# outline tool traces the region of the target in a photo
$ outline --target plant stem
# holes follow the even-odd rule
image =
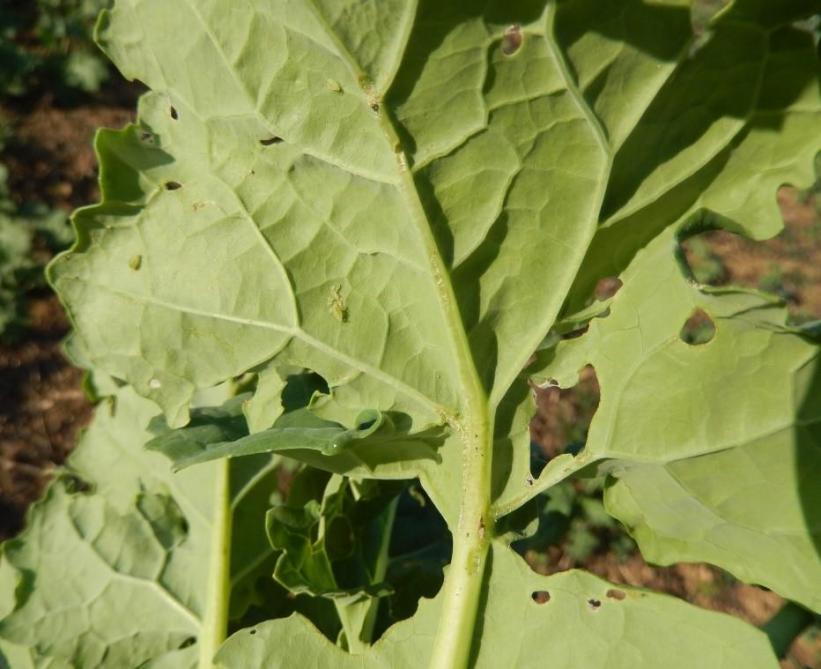
[[[389,555],[390,541],[398,505],[399,498],[397,495],[389,504],[384,513],[384,523],[381,534],[381,543],[372,578],[372,583],[379,583],[384,580],[390,560]],[[372,643],[374,629],[380,604],[380,599],[374,598],[363,626],[362,637],[367,643]]]
[[[208,590],[203,628],[199,640],[200,651],[198,669],[213,669],[215,655],[226,637],[227,633],[230,590],[230,558],[232,523],[232,511],[230,495],[230,459],[222,459],[217,462],[213,517],[214,521],[211,539],[211,555],[209,571]]]
[[[434,641],[430,664],[430,669],[463,669],[467,667],[470,659],[476,621],[484,581],[489,543],[489,531],[492,527],[489,516],[490,496],[490,425],[484,420],[463,442],[463,480],[462,497],[459,521],[455,532],[452,559],[445,578],[442,607],[437,635]]]
[[[395,146],[399,181],[398,186],[406,201],[409,215],[417,230],[426,252],[445,326],[445,332],[454,356],[463,393],[459,416],[448,416],[448,421],[462,442],[462,487],[459,519],[453,537],[453,555],[444,583],[442,617],[433,646],[430,664],[431,669],[463,669],[469,662],[475,624],[483,582],[488,546],[485,529],[490,527],[492,435],[493,431],[486,392],[477,370],[448,269],[442,257],[418,191],[399,137],[389,120],[383,116],[383,128],[391,146]]]

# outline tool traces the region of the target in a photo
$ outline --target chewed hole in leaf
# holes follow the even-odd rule
[[[817,197],[784,185],[778,190],[777,200],[785,227],[776,237],[763,241],[756,241],[723,229],[710,229],[687,236],[679,242],[678,255],[682,270],[687,278],[704,285],[721,286],[730,285],[759,290],[773,294],[787,303],[791,323],[800,323],[821,318],[821,292],[815,289],[818,283],[815,279],[817,264],[814,260],[821,248],[821,239],[817,209]],[[709,218],[703,225],[711,225]]]
[[[175,107],[170,105],[169,112],[170,115],[173,120],[178,120],[178,113]]]
[[[598,610],[602,604],[601,600],[595,598],[591,598],[587,600],[588,607],[592,610]]]
[[[169,191],[179,190],[182,186],[182,184],[176,181],[167,181],[164,185],[165,189]]]
[[[506,56],[513,56],[521,49],[524,37],[521,28],[520,24],[514,24],[506,29],[501,42],[501,51]]]
[[[284,140],[280,137],[276,136],[258,140],[264,146],[268,146],[280,143]]]
[[[733,246],[732,239],[738,239],[737,235],[723,231],[712,230],[685,238],[679,244],[679,258],[684,264],[685,275],[700,284],[717,286],[726,284],[730,277],[725,260],[717,250],[720,245],[726,245],[728,249]]]
[[[550,595],[548,591],[544,590],[540,590],[532,592],[531,597],[534,602],[538,604],[544,604],[550,601]]]
[[[195,644],[196,642],[196,637],[190,636],[184,640],[178,647],[179,651],[180,650],[187,648]]]
[[[709,342],[714,338],[716,330],[715,324],[709,315],[702,309],[696,308],[691,314],[685,322],[679,334],[680,339],[690,345],[696,346],[705,344]]]
[[[530,424],[531,441],[534,446],[531,461],[531,475],[536,478],[549,460],[564,453],[576,454],[582,450],[586,441],[590,424],[599,405],[600,391],[595,369],[589,364],[580,371],[578,384],[572,388],[562,389],[553,384],[545,388],[535,388],[537,412]]]

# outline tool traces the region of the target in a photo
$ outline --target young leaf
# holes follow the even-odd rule
[[[420,460],[439,461],[437,449],[443,441],[442,430],[434,428],[410,436],[395,425],[388,415],[374,411],[363,412],[357,418],[355,427],[349,429],[337,423],[319,418],[307,409],[294,410],[279,418],[272,428],[248,435],[245,419],[236,400],[232,400],[222,409],[194,410],[190,424],[182,429],[170,430],[148,443],[147,448],[162,452],[172,460],[176,469],[223,458],[265,453],[280,453],[330,472],[389,478],[409,478],[410,463]]]

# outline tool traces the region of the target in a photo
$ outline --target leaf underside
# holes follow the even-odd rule
[[[0,637],[35,650],[35,659],[89,666],[196,666],[210,548],[210,479],[222,457],[257,486],[278,453],[350,480],[418,478],[459,542],[473,462],[488,462],[486,518],[501,518],[576,472],[607,475],[605,503],[653,562],[706,561],[812,608],[821,609],[819,454],[818,340],[785,324],[785,310],[762,294],[697,286],[679,266],[677,244],[694,230],[718,226],[761,239],[781,228],[774,191],[783,184],[807,185],[821,140],[818,60],[812,35],[795,23],[818,9],[815,1],[734,0],[713,18],[704,34],[693,35],[689,3],[612,0],[515,1],[273,0],[266,2],[119,0],[98,24],[99,42],[125,76],[146,83],[137,125],[97,134],[102,203],[75,212],[76,244],[50,266],[49,275],[76,326],[69,347],[76,362],[132,386],[119,392],[123,411],[138,411],[136,423],[99,414],[71,465],[95,490],[78,496],[59,479],[32,513],[26,534],[6,546],[4,568],[24,580]],[[610,585],[584,572],[534,575],[487,522],[481,596],[471,644],[471,666],[614,667],[775,667],[765,637],[741,623],[659,595]],[[362,655],[345,654],[300,614],[241,629],[224,644],[217,661],[225,668],[291,666],[415,667],[425,665],[442,633],[446,588]],[[530,383],[572,385],[584,365],[594,365],[602,396],[583,452],[554,459],[534,481],[529,466]],[[258,494],[242,524],[247,574],[273,557],[264,536],[265,495]],[[577,338],[548,337],[556,321],[587,322],[595,283],[618,275],[623,288]],[[250,373],[256,377],[242,403],[191,410],[196,394]],[[683,341],[679,331],[696,309],[713,321],[715,336],[701,346]],[[186,471],[172,475],[159,455],[141,450],[156,405],[167,427],[151,444]],[[288,392],[305,368],[320,377],[298,409],[289,405]],[[62,583],[77,614],[54,598]]]

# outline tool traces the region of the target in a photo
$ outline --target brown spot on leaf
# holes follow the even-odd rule
[[[519,24],[514,24],[507,28],[503,36],[501,44],[501,51],[506,56],[513,56],[519,51],[523,43],[523,33]]]

